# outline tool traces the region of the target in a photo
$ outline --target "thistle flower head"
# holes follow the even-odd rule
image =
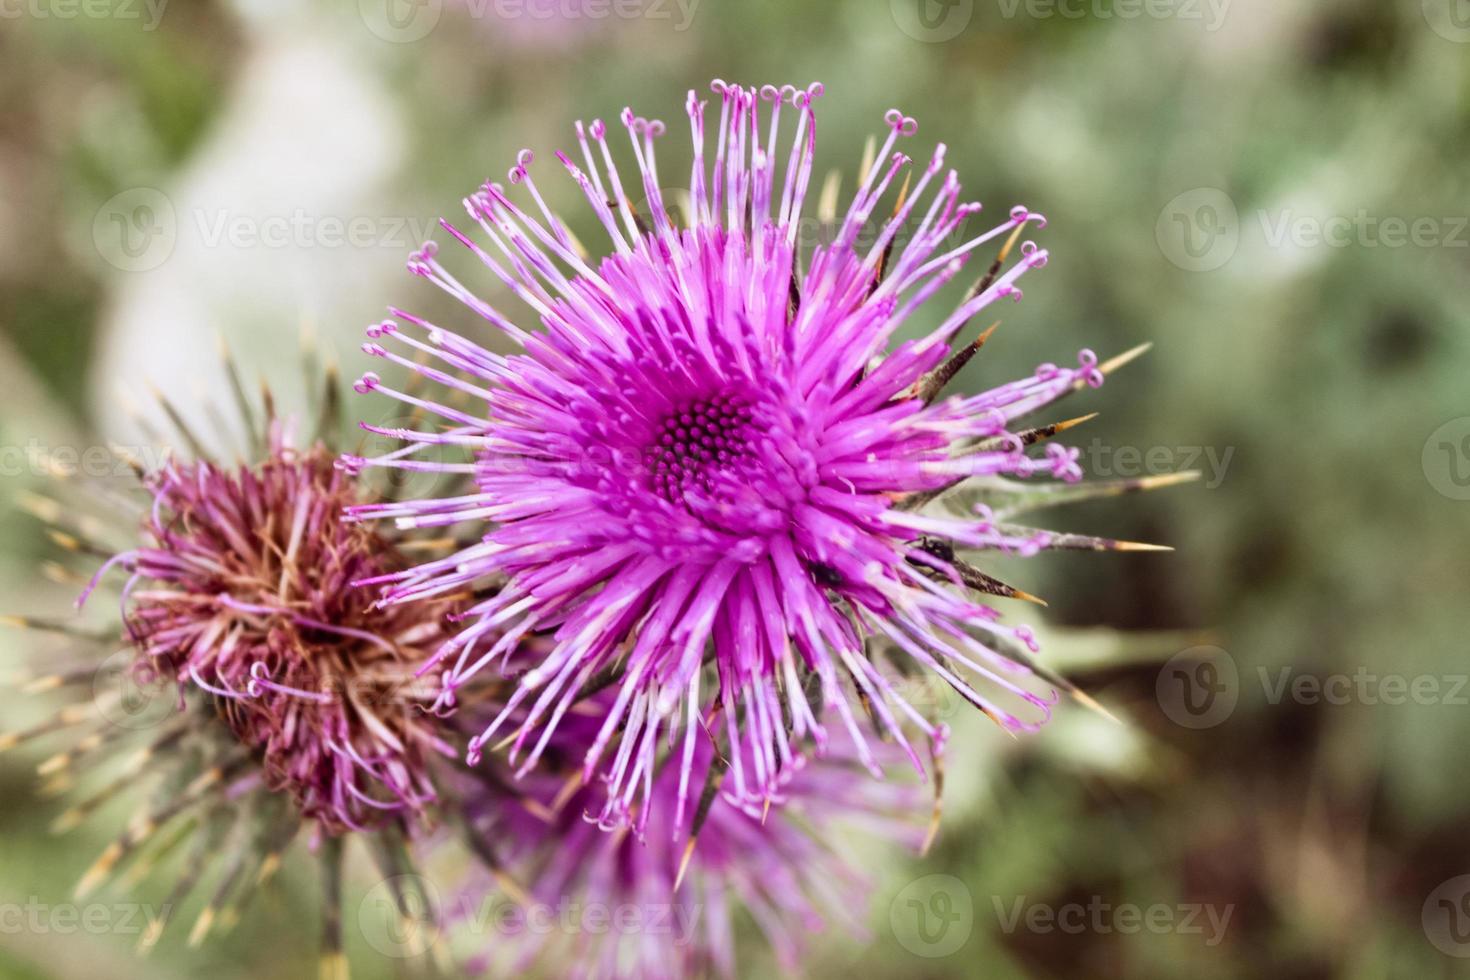
[[[65,634],[78,648],[24,683],[26,692],[63,692],[70,702],[51,718],[25,731],[0,735],[0,751],[30,742],[70,738],[38,767],[48,795],[69,794],[73,802],[53,825],[59,833],[99,816],[109,804],[142,789],[135,812],[78,884],[79,897],[119,874],[133,884],[184,855],[166,907],[171,915],[200,887],[211,890],[190,934],[191,945],[232,922],[280,865],[289,846],[307,829],[324,879],[323,976],[343,970],[340,902],[344,836],[356,830],[381,867],[407,881],[410,837],[430,822],[427,808],[435,799],[434,757],[451,753],[429,712],[438,682],[414,671],[445,638],[448,601],[415,608],[378,608],[349,581],[403,566],[408,540],[385,530],[341,524],[341,510],[361,498],[336,462],[337,450],[316,439],[298,449],[294,423],[276,418],[268,392],[265,419],[259,418],[225,359],[247,437],[239,463],[215,462],[183,415],[164,401],[164,410],[196,457],[133,467],[142,491],[70,477],[55,486],[58,498],[29,495],[29,509],[54,527],[53,538],[94,571],[89,581],[64,562],[51,565],[56,579],[85,585],[77,604],[119,604],[120,617],[96,631],[70,621],[3,616],[5,622]],[[336,377],[329,372],[321,431],[331,432]],[[139,949],[152,947],[170,916],[152,921]],[[100,569],[93,556],[112,554]]]
[[[731,764],[708,739],[700,739],[693,758],[694,775],[711,788],[700,803],[698,837],[675,843],[672,822],[680,780],[676,767],[666,767],[653,782],[650,832],[643,842],[626,830],[604,834],[585,815],[601,805],[593,790],[543,769],[519,782],[512,793],[505,782],[481,781],[462,804],[470,829],[512,875],[531,883],[515,913],[493,915],[500,928],[496,937],[474,936],[478,951],[465,962],[467,973],[546,971],[582,978],[737,976],[735,922],[743,913],[752,919],[786,973],[798,973],[811,936],[836,928],[861,939],[866,902],[872,883],[841,856],[843,835],[851,832],[914,848],[923,835],[912,817],[920,794],[912,783],[872,781],[861,771],[847,738],[838,734],[825,757],[802,764],[783,788],[779,806],[768,810],[740,805],[715,791]],[[500,901],[505,879],[476,873],[447,907],[449,919],[463,927],[488,921],[486,903]],[[550,754],[574,761],[598,729],[585,715],[570,718],[554,738]],[[877,751],[890,758],[894,747],[881,745]]]
[[[520,348],[505,356],[405,311],[371,328],[365,350],[449,389],[442,400],[396,389],[369,372],[356,389],[382,391],[445,420],[438,431],[394,431],[406,445],[377,459],[347,458],[346,464],[473,473],[477,491],[457,497],[354,507],[357,518],[390,518],[407,528],[476,522],[484,537],[452,557],[372,579],[389,603],[419,600],[489,579],[504,586],[471,610],[470,625],[435,655],[446,668],[441,704],[452,706],[460,685],[511,656],[524,636],[551,637],[551,650],[523,674],[503,713],[470,742],[471,759],[506,732],[522,771],[535,764],[555,727],[595,679],[615,674],[619,693],[585,755],[585,774],[606,780],[605,826],[645,820],[664,735],[676,745],[675,829],[686,821],[699,730],[724,728],[734,762],[726,792],[760,808],[775,797],[809,742],[821,750],[838,724],[864,766],[880,771],[855,709],[860,702],[918,766],[912,732],[941,744],[947,732],[908,703],[873,653],[933,672],[1005,728],[1030,730],[1046,718],[1057,694],[1030,681],[1031,631],[1002,624],[988,597],[1026,595],[978,571],[962,552],[1033,553],[1054,543],[1048,534],[1010,527],[985,510],[947,517],[919,507],[958,483],[1040,475],[1078,480],[1077,452],[1054,445],[1034,456],[1026,448],[1062,428],[1024,429],[1016,421],[1059,397],[1103,380],[1097,357],[1084,350],[1073,367],[1044,364],[1032,376],[976,394],[939,400],[939,391],[980,346],[960,337],[975,315],[1002,298],[1020,299],[1019,278],[1048,259],[1022,232],[1045,219],[1021,206],[978,234],[966,229],[981,205],[965,201],[941,143],[918,171],[897,147],[918,129],[914,120],[890,110],[881,147],[828,240],[809,248],[799,231],[812,176],[819,86],[745,88],[714,82],[719,118],[691,91],[687,104],[693,152],[685,219],[677,222],[661,184],[655,145],[665,125],[623,112],[635,171],[624,177],[602,121],[576,127],[579,155],[556,154],[603,226],[610,254],[593,262],[532,181],[533,154],[523,150],[506,186],[489,182],[464,201],[473,229],[442,225],[542,326],[528,330],[455,276],[430,242],[408,263]],[[928,337],[903,340],[898,335],[987,244],[1000,255]],[[473,462],[449,464],[420,454],[449,445],[469,448]]]
[[[132,574],[123,595],[125,625],[146,669],[216,697],[220,716],[243,745],[257,751],[266,788],[291,792],[304,819],[316,821],[330,833],[367,829],[394,817],[418,815],[435,796],[425,770],[426,757],[438,744],[423,698],[425,684],[412,675],[424,650],[441,639],[440,617],[400,607],[380,608],[351,581],[381,572],[393,558],[392,546],[369,528],[340,522],[341,510],[359,499],[353,483],[335,465],[335,454],[320,444],[302,451],[291,447],[280,424],[270,434],[269,456],[255,466],[220,467],[208,462],[171,462],[144,478],[153,500],[144,524],[145,544],[114,559]]]

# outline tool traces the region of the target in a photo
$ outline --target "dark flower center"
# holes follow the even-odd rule
[[[750,402],[740,395],[726,393],[691,400],[668,414],[658,426],[648,453],[653,489],[667,501],[683,503],[688,492],[713,492],[716,478],[720,473],[742,469],[750,461],[753,413]]]

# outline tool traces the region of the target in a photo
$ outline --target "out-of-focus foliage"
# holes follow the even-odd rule
[[[885,108],[898,105],[921,121],[915,157],[942,140],[968,191],[996,213],[1022,201],[1052,221],[1038,236],[1054,256],[959,383],[992,383],[1091,346],[1105,356],[1151,339],[1152,353],[1067,407],[1102,416],[1068,434],[1101,478],[1199,467],[1197,484],[1078,506],[1055,516],[1061,527],[1174,545],[1175,554],[1054,555],[1000,572],[1052,603],[1041,619],[1049,653],[1123,720],[1121,728],[1071,707],[1044,734],[1018,742],[956,711],[944,832],[926,859],[873,855],[872,936],[826,944],[812,965],[815,976],[961,976],[1422,977],[1452,973],[1430,893],[1470,867],[1470,789],[1460,770],[1469,728],[1464,587],[1470,576],[1466,435],[1470,260],[1470,34],[1447,3],[1281,0],[951,0],[556,2],[547,20],[490,0],[399,5],[399,15],[437,17],[396,31],[371,2],[190,4],[111,3],[105,16],[60,16],[81,4],[31,0],[0,6],[0,437],[6,447],[86,445],[83,431],[118,433],[117,390],[212,384],[212,365],[188,360],[214,330],[289,389],[281,343],[307,318],[353,373],[355,337],[393,300],[454,317],[398,264],[424,228],[486,178],[501,179],[523,145],[539,151],[542,187],[589,243],[596,231],[550,153],[571,146],[571,119],[614,118],[626,103],[670,122],[665,183],[678,183],[685,91],[718,76],[750,83],[822,80],[819,166],[852,173]],[[0,977],[303,975],[315,941],[314,880],[290,875],[229,937],[191,951],[177,925],[145,964],[131,959],[129,935],[0,929]],[[0,903],[63,903],[108,829],[53,840],[27,756],[0,759]],[[0,481],[0,607],[64,611],[68,595],[34,581],[45,540],[12,506],[35,474],[9,465]],[[1207,727],[1183,727],[1158,665],[1195,644],[1227,651],[1236,707]],[[106,243],[109,200],[143,187],[159,192],[174,208],[174,254],[122,268]],[[1169,926],[1132,928],[1109,912],[1070,929],[1025,914],[1104,906],[1172,915]],[[1439,695],[1393,704],[1385,679],[1435,679]],[[305,231],[280,244],[260,240],[268,221],[300,211]],[[393,975],[360,935],[353,951],[357,976]],[[1349,680],[1317,698],[1278,685],[1299,676]],[[289,149],[315,141],[353,147],[339,163]],[[367,221],[356,244],[330,238],[328,221]],[[336,110],[327,91],[360,94],[373,108]],[[910,885],[933,874],[953,876],[941,898]],[[6,692],[0,729],[30,715]],[[921,929],[964,939],[947,955],[947,942],[914,942]],[[1218,937],[1207,918],[1229,913]],[[1424,234],[1395,237],[1394,221]]]

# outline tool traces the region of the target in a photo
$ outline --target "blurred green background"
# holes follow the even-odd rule
[[[1413,978],[1470,975],[1470,802],[1466,586],[1470,584],[1470,169],[1470,4],[1456,0],[823,0],[344,0],[338,1],[0,0],[0,520],[0,610],[64,612],[71,597],[34,575],[50,545],[14,499],[37,480],[23,449],[138,440],[117,406],[156,385],[187,404],[210,396],[216,331],[292,400],[296,338],[305,323],[356,373],[359,332],[391,303],[435,310],[427,288],[401,271],[405,254],[482,179],[501,179],[523,145],[540,152],[540,187],[594,240],[587,214],[549,154],[571,144],[572,119],[614,118],[624,104],[670,122],[669,153],[684,153],[683,94],[717,76],[749,84],[821,81],[819,169],[851,172],[890,105],[919,118],[914,156],[943,140],[968,192],[996,215],[1023,201],[1052,220],[1037,237],[1053,254],[961,383],[994,384],[1089,345],[1104,356],[1152,340],[1152,352],[1062,412],[1103,414],[1072,434],[1086,469],[1103,478],[1202,468],[1196,484],[1059,511],[1052,526],[1175,545],[1174,554],[1054,555],[1005,568],[1009,580],[1051,601],[1041,620],[1049,652],[1126,723],[1119,727],[1076,709],[1019,743],[955,711],[946,824],[934,852],[919,861],[869,840],[853,856],[874,870],[869,937],[818,939],[812,976],[1162,977]],[[290,872],[229,938],[188,949],[188,909],[146,962],[118,930],[0,928],[0,977],[308,976],[315,970],[315,883],[299,853]],[[73,883],[110,836],[106,821],[66,839],[45,834],[56,803],[35,798],[34,753],[0,756],[0,906],[66,903]],[[0,669],[65,644],[5,633]],[[354,974],[391,977],[394,966],[354,936]],[[38,707],[0,703],[0,731],[29,720]],[[750,975],[767,962],[757,942],[744,945]],[[370,874],[347,897],[351,916]]]

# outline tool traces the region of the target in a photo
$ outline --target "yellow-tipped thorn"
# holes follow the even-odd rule
[[[513,743],[519,736],[519,732],[512,732],[499,742],[494,745],[490,750],[492,754],[501,752]]]
[[[1138,345],[1098,365],[1098,370],[1105,375],[1110,373],[1138,358],[1152,348],[1153,342],[1149,341]]]
[[[146,815],[141,815],[129,823],[127,830],[127,838],[130,844],[136,845],[148,839],[158,828],[157,823],[150,817]]]
[[[157,863],[155,856],[139,861],[130,866],[119,878],[119,883],[124,891],[132,890],[137,887],[151,875]]]
[[[930,747],[933,775],[934,796],[930,820],[920,851],[922,857],[927,855],[937,837],[942,822],[943,810],[943,793],[945,774],[942,751],[931,737]]]
[[[27,622],[23,617],[7,614],[0,614],[0,626],[22,629],[27,628]]]
[[[1097,713],[1115,724],[1122,724],[1121,720],[1117,718],[1114,714],[1084,691],[1079,688],[1074,688],[1070,693],[1073,698],[1085,707]]]
[[[117,444],[109,443],[108,448],[110,453],[130,468],[142,471],[144,467],[141,458],[135,453],[126,447]],[[165,447],[165,457],[171,456],[171,449]]]
[[[998,261],[1002,263],[1006,261],[1010,252],[1020,237],[1026,227],[1026,223],[1023,223],[1016,226],[1001,249],[998,255]]]
[[[65,811],[52,821],[49,828],[50,833],[57,835],[64,834],[82,824],[83,816],[79,810],[70,809]]]
[[[400,935],[409,937],[405,950],[409,956],[418,956],[428,951],[438,943],[439,937],[435,926],[431,923],[427,923],[408,916],[402,916],[399,920]]]
[[[135,951],[140,956],[145,956],[151,951],[161,937],[164,929],[165,924],[162,919],[154,919],[148,926],[141,937]]]
[[[1113,543],[1113,550],[1128,552],[1171,552],[1175,550],[1172,546],[1126,541],[1118,541]]]
[[[198,948],[206,938],[211,930],[216,916],[216,911],[213,906],[207,906],[202,910],[189,934],[187,943],[190,948]]]
[[[913,170],[906,171],[905,177],[894,206],[892,214],[896,218],[904,206],[910,188]]]
[[[697,841],[697,837],[691,836],[687,842],[681,857],[674,885],[674,891],[677,892],[682,883],[692,858]]]
[[[57,561],[48,560],[41,563],[41,570],[44,577],[52,583],[66,585],[80,585],[87,583],[87,578],[68,569]]]
[[[83,704],[65,706],[57,714],[57,720],[63,725],[68,727],[82,723],[92,717],[91,705]]]
[[[1055,433],[1063,432],[1096,418],[1101,413],[1095,412],[1091,413],[1061,422],[1055,424]]]
[[[58,522],[63,515],[62,507],[58,502],[30,491],[23,491],[16,496],[16,504],[24,512],[40,520],[52,523]]]
[[[74,889],[74,899],[83,900],[101,885],[123,854],[123,846],[115,841],[107,847],[102,854],[87,871]]]
[[[184,795],[189,796],[194,796],[221,780],[223,776],[222,768],[216,766],[202,773],[186,787]]]
[[[256,886],[260,887],[267,883],[279,869],[281,861],[279,853],[273,853],[268,855],[263,859],[256,878]]]
[[[142,771],[153,755],[153,748],[149,746],[140,749],[127,758],[123,766],[124,771],[135,774]]]
[[[53,528],[48,528],[46,532],[49,539],[58,546],[68,551],[77,552],[83,549],[80,540],[72,535]]]
[[[1014,594],[1010,597],[1033,603],[1043,607],[1048,607],[1049,603],[1046,600],[1017,588],[1012,587]]]
[[[585,260],[589,257],[589,253],[586,247],[575,234],[571,229],[563,225],[563,229],[571,243],[574,252],[581,258]]]
[[[0,753],[4,753],[9,751],[19,744],[20,739],[17,733],[0,734]]]
[[[1136,482],[1137,489],[1144,490],[1149,490],[1196,481],[1203,476],[1203,472],[1199,470],[1186,470],[1181,472],[1154,475],[1141,478]]]
[[[71,761],[71,754],[66,752],[56,754],[40,763],[37,767],[37,774],[43,777],[52,776],[67,768]]]
[[[50,675],[29,680],[21,689],[23,694],[39,694],[58,689],[62,684],[63,678],[59,675]]]
[[[350,970],[345,954],[339,951],[322,956],[319,966],[319,974],[320,980],[350,980]]]
[[[864,149],[860,164],[857,180],[860,185],[867,183],[872,168],[876,161],[877,144],[876,137],[870,134],[865,142]]]
[[[927,856],[937,838],[941,825],[942,809],[936,804],[919,850],[920,857]]]
[[[999,719],[993,711],[983,707],[979,707],[980,712],[991,721],[1006,734],[1014,740],[1019,741],[1018,736]]]
[[[38,796],[42,798],[53,799],[71,791],[74,786],[74,782],[70,775],[64,773],[44,783],[38,790]]]
[[[525,810],[537,819],[545,823],[551,823],[555,817],[555,812],[539,801],[529,798],[524,798],[519,801]]]
[[[835,169],[828,172],[825,178],[819,195],[816,213],[818,222],[824,225],[829,225],[835,222],[840,191],[841,175],[839,171]]]
[[[451,537],[446,537],[420,539],[404,542],[397,547],[400,552],[414,552],[431,551],[448,548],[455,543],[455,539]]]
[[[559,813],[583,784],[583,779],[580,773],[574,773],[566,782],[553,800],[550,808],[553,813]]]
[[[148,395],[153,398],[161,407],[168,401],[167,396],[159,389],[155,383],[149,381],[144,383]]]
[[[532,898],[514,878],[502,871],[496,870],[493,875],[495,881],[500,888],[504,892],[517,904],[524,908],[529,908],[533,903]]]

